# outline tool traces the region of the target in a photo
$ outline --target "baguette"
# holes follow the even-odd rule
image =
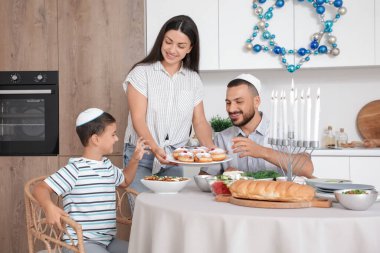
[[[290,182],[265,181],[245,180],[238,180],[231,185],[229,189],[233,197],[239,198],[259,200],[291,202],[310,201],[314,198],[315,194],[315,190],[313,187],[306,185],[301,185],[296,183]]]

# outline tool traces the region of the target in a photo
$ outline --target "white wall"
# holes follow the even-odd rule
[[[265,70],[243,71],[224,71],[202,72],[201,75],[205,88],[205,97],[204,102],[206,114],[208,119],[217,114],[227,117],[225,110],[225,102],[224,102],[227,83],[239,74],[244,73],[249,73],[254,75],[261,80],[263,88],[261,98],[262,102],[261,109],[264,113],[269,113],[269,103],[272,90],[290,89],[292,76],[295,82],[295,86],[298,90],[311,88],[312,94],[316,94],[316,88],[321,87],[321,108],[320,129],[321,133],[329,125],[333,126],[334,131],[344,126],[349,138],[349,141],[361,139],[356,128],[356,117],[360,109],[366,104],[374,100],[380,99],[380,67],[371,67],[365,68],[361,68],[342,68],[320,69],[303,69],[299,70],[295,73],[291,74],[284,70]]]

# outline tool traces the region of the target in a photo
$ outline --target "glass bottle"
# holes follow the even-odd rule
[[[347,144],[348,140],[348,135],[344,132],[344,128],[340,128],[340,131],[337,137],[337,146],[340,147],[343,145],[341,144]]]
[[[324,147],[329,148],[335,148],[336,141],[335,136],[332,129],[332,126],[328,126],[328,127],[324,134]]]

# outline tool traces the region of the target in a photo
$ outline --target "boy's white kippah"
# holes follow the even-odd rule
[[[104,111],[100,109],[96,108],[90,108],[84,111],[79,114],[76,120],[76,127],[80,126],[91,121],[95,119],[104,113]]]
[[[241,79],[246,81],[250,83],[255,86],[255,87],[259,94],[260,96],[261,88],[261,81],[252,75],[250,74],[241,74],[234,79]]]

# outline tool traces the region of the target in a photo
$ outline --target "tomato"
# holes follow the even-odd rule
[[[211,187],[212,187],[213,192],[215,195],[224,194],[231,194],[231,193],[228,188],[226,184],[224,182],[220,181],[217,181],[213,183]]]

